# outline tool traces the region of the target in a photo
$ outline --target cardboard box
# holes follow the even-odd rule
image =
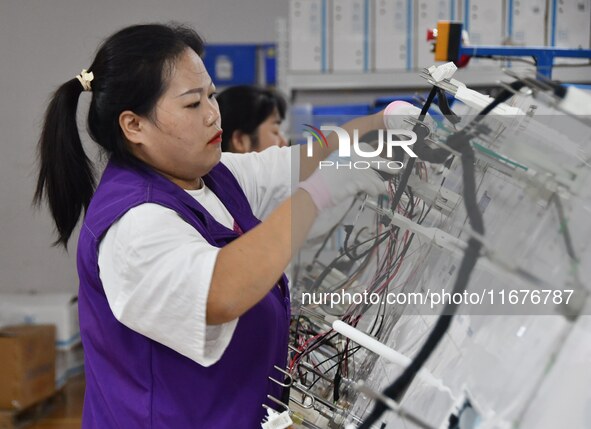
[[[403,70],[410,70],[412,67],[412,60],[413,4],[412,0],[375,0],[374,17],[375,63],[375,71]]]
[[[74,347],[80,343],[80,335],[77,298],[76,294],[64,292],[66,293],[6,294],[0,294],[0,326],[22,324],[52,324],[56,326],[56,347],[61,350],[66,350]]]
[[[54,345],[56,328],[51,325],[19,325],[0,329],[0,379],[0,409],[22,409],[41,400],[55,393],[55,366],[56,354]]]

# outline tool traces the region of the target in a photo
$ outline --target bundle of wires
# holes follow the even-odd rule
[[[499,104],[509,99],[513,94],[525,85],[521,82],[514,82],[510,86],[513,91],[507,89],[501,92],[466,128],[451,135],[446,142],[449,147],[461,153],[464,204],[467,212],[469,222],[473,230],[481,236],[485,235],[484,222],[477,203],[475,176],[475,157],[474,152],[470,144],[470,140],[477,131],[475,126]],[[422,367],[440,342],[447,331],[457,310],[458,305],[450,302],[445,307],[424,344],[409,365],[397,379],[382,392],[385,396],[399,402],[406,391]],[[461,293],[466,289],[472,272],[480,255],[482,243],[474,238],[469,238],[454,286],[452,294]],[[414,150],[420,158],[427,161],[437,163],[444,163],[450,156],[450,152],[445,149],[432,149],[424,144],[420,145],[420,138],[415,145]],[[377,421],[388,407],[379,401],[358,429],[368,429]],[[397,195],[401,197],[408,180],[413,163],[412,159],[402,176],[401,185],[397,190]],[[437,90],[433,88],[421,112],[420,121],[422,121]]]
[[[346,237],[341,254],[325,267],[312,286],[313,290],[317,290],[335,265],[344,259],[356,265],[352,271],[347,273],[347,282],[331,286],[330,292],[351,287],[354,281],[369,264],[371,260],[376,260],[376,269],[364,288],[365,292],[385,296],[392,282],[397,276],[413,242],[414,235],[407,231],[402,233],[399,227],[384,226],[383,218],[377,214],[375,221],[375,231],[372,237],[364,241],[359,241],[359,235],[370,227],[364,226],[353,235],[355,225],[345,225]],[[299,317],[295,327],[294,338],[297,350],[290,364],[290,371],[310,389],[322,379],[329,380],[326,376],[333,370],[333,400],[338,401],[340,396],[339,389],[342,378],[349,376],[350,358],[362,348],[351,345],[349,340],[344,340],[345,346],[340,348],[334,343],[338,335],[328,328],[322,332],[315,332],[309,328],[314,324],[309,320],[301,325]],[[403,313],[401,307],[399,313],[391,312],[386,313],[386,306],[381,303],[374,317],[368,309],[374,304],[368,303],[349,306],[345,313],[340,315],[342,320],[356,327],[363,317],[373,317],[369,322],[369,334],[380,339]],[[411,189],[404,191],[408,199],[404,204],[398,204],[397,211],[403,215],[421,224],[426,218],[431,208],[414,196]],[[314,369],[322,371],[326,377],[317,376],[310,384],[306,382],[308,373],[300,370],[299,364],[305,359]],[[395,192],[395,178],[391,179],[390,186],[390,200],[385,195],[378,200],[379,209],[389,206]],[[365,376],[371,369],[376,360],[375,355],[369,355],[360,367]],[[322,245],[315,257],[316,260],[322,249]],[[350,244],[354,235],[354,243]]]

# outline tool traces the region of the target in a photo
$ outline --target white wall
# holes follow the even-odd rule
[[[34,211],[31,206],[35,183],[35,151],[43,114],[50,93],[59,85],[89,66],[99,42],[119,28],[136,23],[175,20],[191,24],[211,43],[268,42],[274,40],[274,22],[276,17],[287,16],[288,0],[251,0],[247,1],[219,0],[0,0],[0,250],[0,292],[37,290],[41,291],[78,290],[75,263],[76,238],[69,243],[70,254],[50,245],[55,238],[52,234],[53,227],[47,210]],[[89,95],[83,94],[79,113],[86,115],[85,107]]]

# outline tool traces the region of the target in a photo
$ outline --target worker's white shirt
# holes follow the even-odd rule
[[[218,361],[229,344],[238,320],[219,325],[206,325],[206,303],[216,258],[220,249],[211,245],[190,225],[183,220],[175,211],[156,204],[146,203],[131,209],[110,227],[100,244],[98,259],[101,280],[112,312],[119,321],[131,329],[165,345],[204,366],[209,366]],[[262,219],[291,194],[293,184],[291,171],[299,172],[299,149],[273,147],[261,152],[242,155],[223,153],[221,160],[237,179],[247,198],[256,217]],[[233,230],[234,219],[211,190],[204,186],[201,190],[188,191],[218,222]]]

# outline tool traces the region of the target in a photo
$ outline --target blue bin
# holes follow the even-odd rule
[[[276,85],[277,78],[276,55],[277,49],[275,44],[264,44],[259,46],[263,53],[264,72],[265,80],[264,85]]]
[[[245,44],[241,45],[233,44],[215,44],[206,46],[203,58],[205,66],[212,78],[215,85],[220,86],[247,85],[252,85],[257,83],[257,45],[251,44]]]

